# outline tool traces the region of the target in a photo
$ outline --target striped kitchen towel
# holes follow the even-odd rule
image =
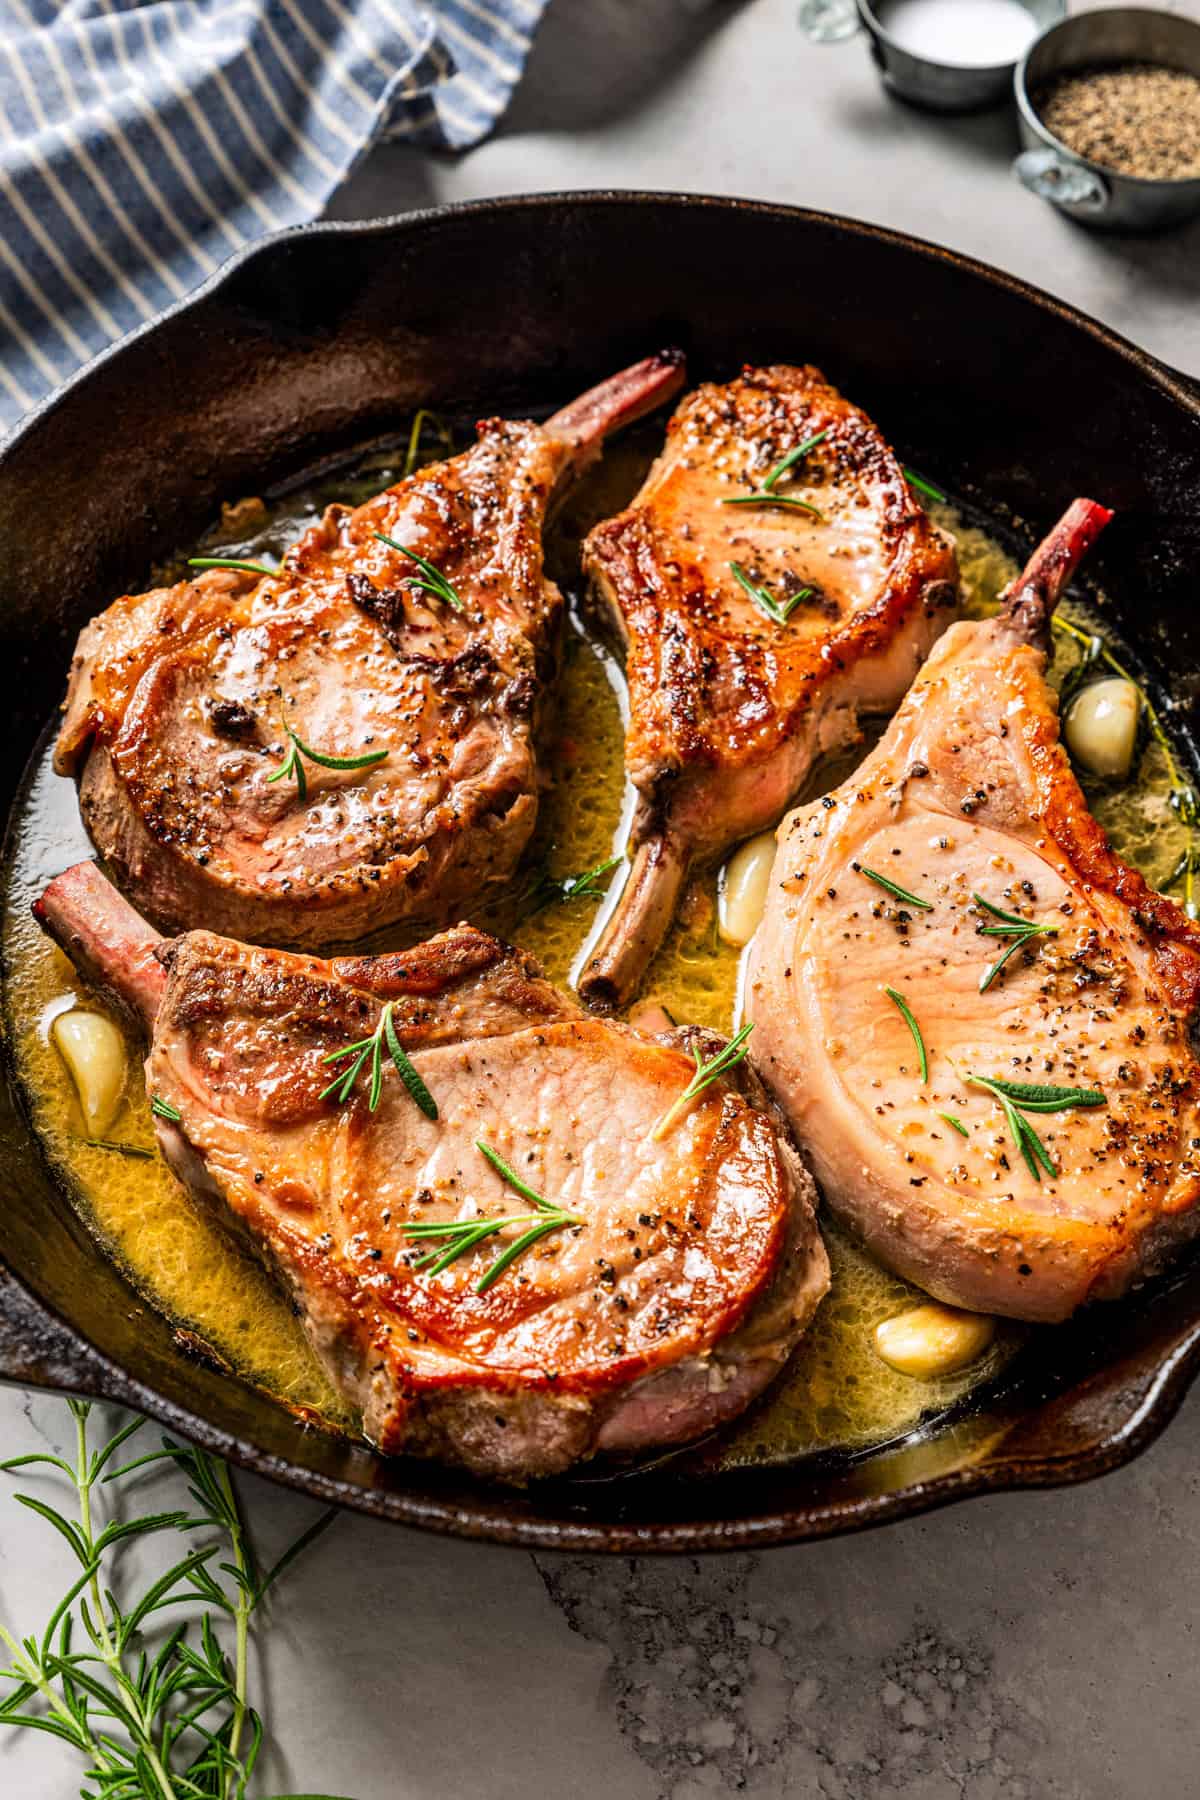
[[[516,83],[547,0],[22,0],[0,0],[0,432],[100,350],[187,294],[239,248],[270,231],[315,218],[366,150],[383,135],[421,145],[463,148],[481,139],[499,118]]]

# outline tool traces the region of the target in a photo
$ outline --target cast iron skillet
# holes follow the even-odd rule
[[[1115,602],[1117,625],[1152,673],[1165,670],[1192,726],[1200,656],[1200,389],[1062,304],[984,266],[881,229],[811,213],[742,202],[649,195],[588,194],[481,203],[368,224],[330,225],[284,234],[246,253],[190,302],[109,354],[35,415],[0,455],[0,694],[8,727],[2,761],[7,808],[29,751],[60,697],[77,628],[114,595],[139,584],[152,560],[205,527],[219,503],[369,437],[425,403],[456,413],[540,410],[664,343],[684,345],[694,375],[732,373],[743,360],[812,360],[872,414],[908,460],[1035,536],[1081,491],[1119,509],[1095,556],[1095,573]],[[1158,1289],[1042,1336],[1007,1388],[941,1428],[863,1457],[720,1475],[693,1457],[620,1479],[589,1478],[513,1494],[406,1461],[389,1462],[305,1428],[268,1400],[190,1358],[91,1243],[52,1179],[10,1086],[0,1105],[0,1378],[126,1402],[233,1461],[316,1495],[378,1516],[460,1535],[555,1549],[691,1551],[817,1538],[918,1512],[977,1492],[1078,1481],[1123,1463],[1144,1447],[1171,1416],[1200,1362],[1200,1261]]]

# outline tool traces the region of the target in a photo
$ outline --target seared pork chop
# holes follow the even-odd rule
[[[147,916],[168,930],[201,923],[259,941],[320,946],[402,919],[443,922],[509,876],[533,829],[538,805],[537,732],[542,696],[556,669],[563,602],[543,572],[542,528],[549,504],[612,430],[668,399],[683,380],[679,357],[671,352],[633,367],[579,399],[544,424],[484,421],[472,450],[418,472],[354,511],[335,506],[286,554],[276,575],[218,568],[168,588],[118,600],[84,629],[75,656],[55,767],[78,777],[83,818],[110,868]]]
[[[1078,501],[1041,547],[992,620],[955,624],[938,643],[886,735],[853,776],[827,798],[793,812],[782,824],[765,917],[751,948],[746,998],[757,1065],[792,1121],[827,1201],[881,1260],[942,1300],[972,1309],[1037,1320],[1062,1320],[1088,1299],[1119,1295],[1200,1227],[1200,1073],[1187,1025],[1200,997],[1200,930],[1110,851],[1060,746],[1056,699],[1045,678],[1049,616],[1073,567],[1111,515],[1092,502]]]
[[[601,941],[583,973],[579,989],[593,1005],[615,1005],[630,997],[670,922],[689,868],[776,822],[820,756],[857,739],[859,713],[892,710],[933,642],[952,617],[959,590],[953,545],[925,516],[893,454],[869,419],[810,368],[750,368],[728,386],[703,385],[682,402],[670,423],[666,445],[629,510],[593,529],[585,546],[585,566],[625,645],[630,715],[625,764],[639,797],[630,837],[633,866]]]
[[[828,1287],[828,1262],[815,1222],[812,1184],[756,1079],[744,1069],[714,1081],[665,1132],[654,1130],[696,1071],[678,1036],[661,1040],[584,1014],[518,952],[465,925],[400,954],[329,961],[248,946],[201,930],[164,943],[89,863],[56,878],[34,910],[83,973],[135,1011],[153,1035],[146,1071],[164,1155],[193,1192],[217,1200],[288,1286],[319,1356],[381,1450],[435,1455],[508,1480],[555,1473],[595,1451],[629,1451],[686,1440],[733,1417],[775,1376]],[[381,1051],[355,1074],[358,1044],[379,1034]]]

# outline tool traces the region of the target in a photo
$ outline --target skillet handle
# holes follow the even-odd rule
[[[59,1317],[41,1304],[11,1273],[0,1264],[0,1382],[134,1404],[132,1385],[121,1371],[81,1341]]]

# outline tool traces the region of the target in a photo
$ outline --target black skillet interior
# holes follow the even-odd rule
[[[887,232],[810,213],[729,201],[601,194],[495,202],[362,226],[328,226],[282,237],[250,253],[199,298],[109,356],[40,413],[0,455],[0,688],[9,725],[2,760],[7,808],[29,751],[60,697],[74,634],[91,613],[141,580],[152,560],[207,525],[220,502],[381,432],[425,403],[456,413],[539,411],[652,348],[681,343],[695,376],[729,374],[743,361],[813,361],[875,417],[905,458],[1032,537],[1082,491],[1118,508],[1094,562],[1121,631],[1195,720],[1200,653],[1200,391],[1078,315],[990,270]],[[960,1422],[862,1459],[699,1477],[664,1468],[513,1494],[370,1453],[305,1429],[272,1403],[182,1354],[165,1320],[145,1308],[94,1248],[47,1172],[12,1091],[5,1091],[0,1117],[0,1374],[17,1381],[127,1400],[225,1455],[304,1489],[388,1517],[473,1536],[554,1547],[699,1549],[794,1540],[858,1527],[991,1488],[1081,1479],[1132,1456],[1169,1417],[1200,1358],[1200,1266],[1148,1294],[1039,1339],[1038,1363]]]

